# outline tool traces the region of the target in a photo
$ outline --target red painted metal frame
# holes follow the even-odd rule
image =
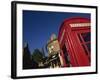
[[[79,66],[90,66],[90,62],[91,63],[88,58],[88,56],[91,56],[89,55],[87,56],[82,46],[81,45],[80,41],[78,37],[78,34],[82,33],[91,32],[90,29],[90,27],[85,27],[87,26],[83,27],[72,27],[68,24],[77,23],[90,23],[90,20],[86,18],[82,18],[76,17],[78,18],[73,18],[65,20],[61,26],[59,32],[58,39],[60,43],[61,53],[60,55],[62,56],[63,62],[65,64],[61,65],[67,67],[67,64],[65,63],[64,54],[62,50],[62,48],[65,44],[66,48],[67,52],[68,50],[68,54],[70,58],[70,63],[72,67]],[[64,36],[63,34],[63,38],[62,35],[65,30]]]

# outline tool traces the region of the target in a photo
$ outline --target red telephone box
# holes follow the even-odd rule
[[[91,33],[91,28],[90,24],[91,26],[90,20],[86,18],[82,18],[76,17],[77,18],[73,18],[65,20],[62,24],[59,31],[58,38],[61,50],[60,55],[62,58],[62,62],[63,62],[62,66],[65,67],[71,67],[71,66],[73,67],[78,66],[76,67],[81,66],[90,66],[91,64],[90,65],[91,61],[91,37],[90,39]]]

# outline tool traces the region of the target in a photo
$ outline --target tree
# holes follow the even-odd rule
[[[23,69],[28,69],[32,68],[32,63],[31,56],[28,45],[27,43],[24,47],[23,52]]]
[[[43,57],[44,57],[42,52],[38,49],[35,49],[32,55],[32,59],[34,59],[34,61],[38,63],[43,62]]]
[[[34,59],[33,60],[31,54],[29,50],[28,44],[25,44],[23,51],[23,69],[33,69],[38,67],[38,63],[35,62]]]

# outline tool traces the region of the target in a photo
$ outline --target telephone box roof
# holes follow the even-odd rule
[[[72,18],[69,18],[64,20],[60,27],[59,31],[59,33],[62,28],[64,24],[65,25],[65,24],[68,25],[74,23],[90,23],[90,19],[81,17],[76,17]],[[66,26],[64,26],[64,27],[65,27]]]

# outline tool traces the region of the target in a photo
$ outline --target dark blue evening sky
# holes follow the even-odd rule
[[[51,34],[54,33],[57,35],[58,35],[58,33],[60,26],[65,19],[73,17],[81,17],[90,18],[90,14],[82,13],[69,13],[65,12],[67,13],[61,12],[54,12],[38,11],[32,11],[24,10],[23,13],[23,44],[26,43],[28,43],[30,51],[31,51],[31,54],[36,48],[41,49],[43,46],[44,48],[47,42],[50,38]]]

